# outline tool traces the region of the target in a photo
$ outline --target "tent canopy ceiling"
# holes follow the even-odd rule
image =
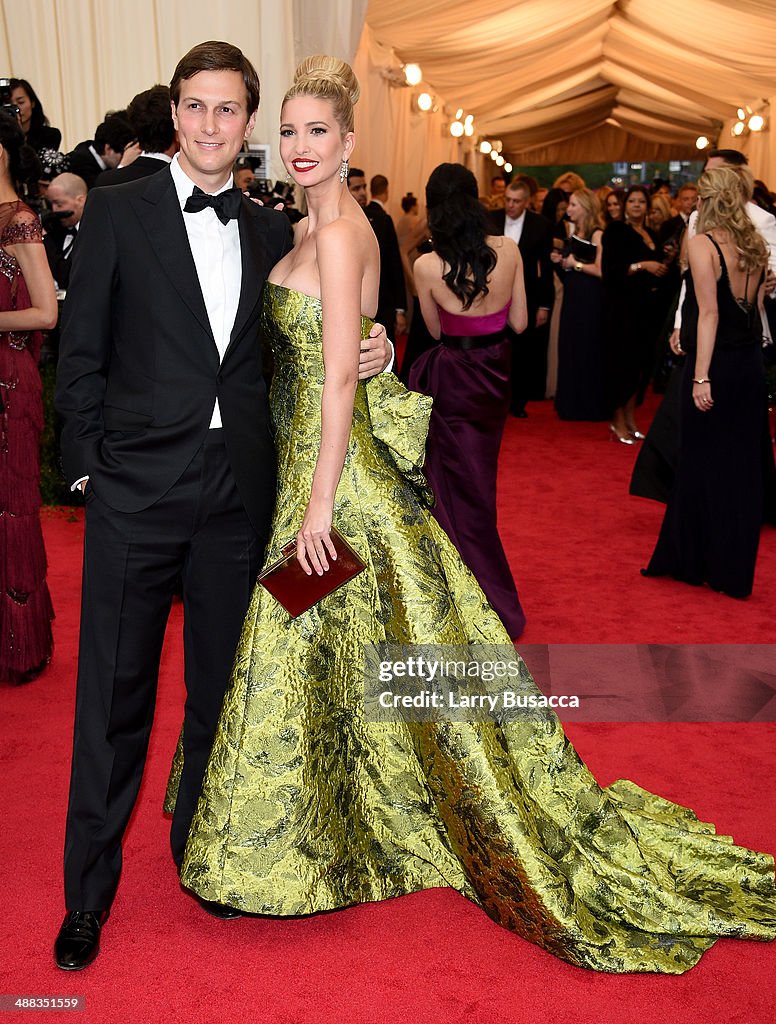
[[[474,116],[477,133],[502,138],[505,151],[523,163],[556,162],[556,158],[595,159],[659,158],[658,150],[683,159],[698,155],[693,142],[701,134],[715,138],[741,105],[760,106],[763,100],[776,95],[776,23],[773,0],[620,0],[614,4],[603,0],[469,0],[370,0],[366,20],[376,39],[393,50],[401,61],[421,64],[426,87]]]

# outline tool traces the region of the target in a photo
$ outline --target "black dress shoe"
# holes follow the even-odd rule
[[[233,907],[213,901],[206,900],[195,893],[191,893],[205,912],[214,917],[223,920],[231,920],[239,918],[243,916],[241,911]]]
[[[54,946],[54,955],[57,966],[63,970],[74,971],[83,969],[93,962],[99,952],[100,930],[109,917],[109,911],[73,911],[66,914]]]

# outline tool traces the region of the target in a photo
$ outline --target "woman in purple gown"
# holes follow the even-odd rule
[[[498,457],[509,404],[510,343],[506,335],[507,324],[518,333],[525,329],[527,318],[521,259],[518,247],[510,238],[488,235],[486,214],[479,202],[476,180],[471,172],[459,164],[442,164],[432,172],[426,188],[427,215],[434,251],[418,258],[413,268],[421,311],[430,334],[441,343],[422,355],[412,367],[409,386],[434,398],[424,469],[437,499],[434,514],[479,582],[483,592],[514,640],[523,632],[525,618],[497,528],[496,493]]]

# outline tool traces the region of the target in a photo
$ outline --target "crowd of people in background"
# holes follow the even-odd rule
[[[507,313],[504,317],[508,386],[490,410],[500,422],[492,430],[499,443],[503,426],[499,402],[520,420],[530,415],[530,403],[552,400],[561,421],[600,421],[611,440],[629,449],[645,440],[637,412],[650,386],[665,391],[671,372],[686,357],[675,325],[681,308],[693,213],[703,195],[695,181],[682,180],[675,191],[662,179],[623,187],[616,181],[593,190],[571,169],[545,187],[529,174],[493,175],[488,193],[477,198],[487,238],[510,238],[520,254],[528,322],[518,334]],[[28,80],[13,78],[6,90],[1,141],[3,184],[0,256],[11,269],[4,279],[18,282],[13,295],[0,295],[3,420],[3,475],[0,486],[30,525],[29,555],[20,579],[3,579],[3,651],[10,629],[18,639],[21,617],[37,616],[27,654],[12,664],[0,660],[0,676],[17,682],[37,675],[50,655],[50,608],[35,497],[24,489],[36,473],[32,452],[41,428],[40,386],[34,371],[42,330],[54,326],[40,273],[44,257],[61,299],[68,288],[70,261],[89,191],[151,175],[168,165],[178,147],[167,86],[156,85],[134,96],[125,109],[108,112],[93,134],[66,153],[60,152],[61,130],[49,124],[41,100]],[[439,345],[440,323],[430,330],[414,265],[439,247],[443,226],[411,191],[402,196],[397,221],[389,214],[390,185],[386,175],[349,167],[346,184],[370,221],[379,245],[381,265],[377,318],[392,338],[406,336],[402,360],[395,370],[413,387],[429,376],[428,352]],[[776,262],[776,198],[763,181],[753,181],[744,157],[731,149],[710,152],[708,166],[726,165],[738,179],[749,214],[756,207],[768,221],[756,222],[770,248],[772,271]],[[670,400],[654,433],[669,437],[669,454],[657,471],[645,458],[635,477],[653,474],[655,483],[636,482],[633,491],[666,501],[679,460],[678,398]],[[234,164],[234,184],[265,202],[282,205],[293,223],[300,219],[291,186],[259,179],[248,151]],[[750,335],[770,339],[774,300],[745,296],[757,311],[746,323]],[[776,489],[770,438],[765,432],[759,463],[766,507]],[[504,603],[514,636],[523,626],[517,594],[507,590]],[[735,268],[726,255],[715,265],[733,281]],[[767,278],[761,294],[773,291],[774,278]],[[744,597],[751,578],[735,588]]]

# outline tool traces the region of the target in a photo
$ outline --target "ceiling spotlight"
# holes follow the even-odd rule
[[[464,124],[464,132],[467,137],[473,136],[474,132],[474,125],[472,121],[467,120]]]
[[[702,150],[707,148],[710,144],[709,140],[705,135],[701,135],[696,138],[695,145],[698,150]]]
[[[456,119],[450,125],[450,133],[454,138],[459,138],[463,135],[465,130],[464,125],[460,120]]]
[[[495,149],[492,149],[490,153],[490,158],[495,162],[498,158],[498,154]]]
[[[500,154],[503,148],[503,144],[501,140],[495,140],[493,144],[493,145],[495,149]]]
[[[433,105],[433,97],[428,92],[422,92],[417,99],[417,105],[420,110],[425,112],[430,111]]]
[[[411,63],[405,65],[403,70],[407,84],[413,87],[418,85],[422,80],[422,71],[419,65]]]
[[[732,136],[738,136],[742,135],[745,130],[746,126],[743,120],[738,120],[734,125],[731,130]]]
[[[483,154],[488,154],[491,152],[492,148],[490,141],[486,140],[482,140],[480,144],[480,152]]]
[[[474,119],[474,115],[472,114],[468,114],[465,119],[465,124],[469,123],[473,123]]]
[[[463,112],[464,114],[463,108],[458,108],[455,118],[457,120],[461,120],[463,117]]]
[[[499,154],[496,159],[496,164],[500,167],[504,166],[505,162],[504,158]]]
[[[759,114],[754,114],[749,118],[748,125],[749,129],[753,132],[759,132],[763,130],[765,126],[765,120],[763,116]]]
[[[739,107],[737,110],[737,117],[739,121],[745,121],[746,114],[743,108]]]
[[[504,165],[504,169],[507,173],[511,173],[513,169],[513,165],[509,162],[505,162]]]

